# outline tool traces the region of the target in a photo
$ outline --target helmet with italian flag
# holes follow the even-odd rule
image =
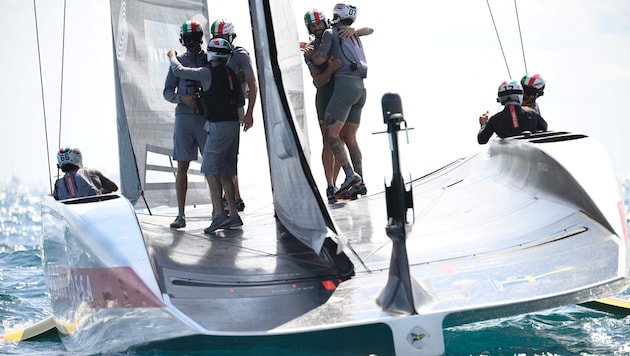
[[[546,82],[545,81],[540,74],[527,73],[522,77],[521,82],[525,95],[534,95],[537,97],[543,96]]]
[[[208,61],[214,60],[218,60],[222,61],[227,62],[229,58],[232,53],[232,47],[230,43],[226,40],[222,38],[214,38],[209,41],[207,48],[207,57]]]
[[[202,43],[203,31],[202,25],[197,21],[191,20],[183,22],[180,28],[180,43],[185,46],[189,44],[194,41]]]
[[[304,16],[304,21],[308,31],[311,32],[309,26],[316,23],[321,21],[325,24],[325,28],[329,28],[329,24],[323,12],[316,9],[312,9],[312,10],[307,11]]]
[[[523,89],[521,85],[518,81],[514,80],[506,81],[501,83],[498,89],[498,96],[497,100],[500,104],[505,105],[511,104],[520,105],[522,104],[523,96]]]
[[[228,21],[224,19],[218,19],[213,22],[210,29],[213,37],[221,37],[227,40],[231,43],[236,36],[233,23]]]

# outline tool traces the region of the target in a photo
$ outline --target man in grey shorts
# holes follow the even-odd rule
[[[186,226],[185,215],[185,205],[188,186],[188,169],[191,161],[198,159],[198,153],[205,146],[206,134],[203,128],[206,120],[197,103],[198,94],[201,89],[201,85],[199,81],[176,77],[169,68],[164,87],[163,96],[169,102],[176,103],[173,139],[173,159],[177,162],[176,185],[176,194],[178,209],[178,215],[174,222],[170,224],[170,228],[181,228]],[[201,47],[203,32],[200,22],[190,20],[183,23],[180,29],[180,43],[186,48],[186,52],[177,59],[187,67],[203,67],[206,63],[206,54]]]
[[[175,50],[170,49],[167,54],[170,59],[171,69],[177,76],[201,81],[202,88],[201,99],[204,109],[206,121],[204,128],[208,135],[204,149],[201,171],[205,176],[208,183],[214,212],[211,225],[204,230],[205,233],[212,233],[219,229],[228,229],[240,227],[243,223],[238,213],[236,204],[233,177],[237,175],[237,162],[239,143],[240,128],[238,108],[244,106],[245,102],[239,82],[234,71],[227,66],[227,61],[232,52],[232,47],[227,40],[220,38],[214,38],[209,41],[207,52],[209,65],[201,68],[191,68],[185,67],[178,61]],[[229,215],[224,212],[221,198],[223,193],[228,201]]]
[[[236,37],[235,28],[232,22],[222,19],[217,19],[212,24],[210,29],[213,38],[222,38],[228,41],[232,46],[233,52],[228,61],[227,65],[237,74],[244,96],[247,100],[247,109],[239,108],[239,117],[244,133],[253,126],[253,113],[258,91],[256,79],[254,73],[251,59],[249,53],[242,46],[234,46],[233,42]],[[246,208],[241,195],[237,176],[233,178],[235,189],[235,193],[238,211],[242,211]]]
[[[348,4],[341,3],[336,5],[333,11],[334,16],[332,21],[333,27],[324,32],[322,43],[312,57],[313,62],[317,65],[321,65],[328,60],[329,56],[341,60],[342,64],[334,73],[335,85],[332,96],[327,106],[324,121],[324,135],[336,159],[344,170],[346,178],[335,195],[336,198],[343,198],[349,195],[366,194],[367,190],[362,178],[362,155],[356,137],[360,122],[361,112],[366,100],[366,91],[363,80],[367,75],[368,66],[360,39],[355,35],[348,38],[340,38],[339,33],[340,29],[350,26],[356,18],[357,8]],[[345,151],[344,142],[348,149],[352,163],[351,164]]]

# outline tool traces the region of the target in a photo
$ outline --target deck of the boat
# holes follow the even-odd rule
[[[528,189],[528,184],[540,184],[540,179],[529,179],[516,184],[514,177],[504,179],[506,172],[485,166],[486,161],[477,155],[454,163],[435,173],[413,182],[414,210],[409,219],[415,223],[407,237],[407,252],[412,276],[423,292],[417,293],[416,308],[421,312],[457,315],[452,324],[585,301],[608,295],[603,282],[617,281],[620,274],[619,239],[569,201],[539,189]],[[378,318],[384,314],[375,301],[387,282],[392,243],[386,233],[387,212],[384,192],[369,193],[366,197],[329,205],[329,210],[340,232],[347,238],[349,245],[344,252],[353,262],[356,276],[343,283],[325,261],[291,236],[274,218],[272,205],[248,208],[241,215],[244,224],[243,228],[206,234],[202,230],[210,224],[210,207],[187,208],[187,227],[178,230],[168,228],[176,214],[138,214],[150,255],[159,278],[160,288],[177,308],[208,330],[258,332],[291,325],[300,326]],[[343,305],[355,305],[341,313],[334,311]],[[602,288],[582,290],[602,284]]]

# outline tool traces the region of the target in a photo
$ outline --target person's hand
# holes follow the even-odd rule
[[[341,67],[342,63],[340,59],[335,59],[335,58],[331,56],[328,61],[328,64],[330,68],[334,71]]]
[[[479,120],[480,125],[482,125],[488,122],[489,118],[489,111],[486,111],[486,112],[480,115]]]
[[[180,102],[185,105],[192,108],[197,108],[197,104],[196,95],[194,94],[182,94],[184,95],[180,95]]]
[[[313,55],[315,51],[315,49],[313,45],[309,45],[307,46],[301,49],[301,50],[305,58],[312,58]]]
[[[350,37],[354,36],[356,32],[354,29],[355,28],[348,27],[344,27],[339,29],[339,37],[342,39],[350,38]]]
[[[243,131],[245,132],[249,130],[253,125],[253,118],[252,114],[248,114],[246,113],[243,118],[241,125],[243,126]]]
[[[173,49],[169,49],[168,53],[167,51],[167,55],[170,59],[170,57],[178,55],[177,54],[177,52]]]

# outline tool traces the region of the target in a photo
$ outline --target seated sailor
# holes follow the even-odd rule
[[[57,200],[62,200],[104,194],[113,192],[119,190],[116,183],[101,173],[98,169],[83,167],[81,151],[77,148],[62,147],[57,154],[57,165],[65,174],[55,182],[53,197]]]
[[[497,101],[504,105],[504,109],[489,118],[487,112],[478,117],[481,127],[478,133],[478,144],[486,144],[494,133],[502,138],[521,135],[527,132],[532,133],[536,132],[547,131],[547,122],[533,109],[528,107],[522,106],[523,96],[523,89],[521,85],[518,81],[505,81],[499,86]]]

